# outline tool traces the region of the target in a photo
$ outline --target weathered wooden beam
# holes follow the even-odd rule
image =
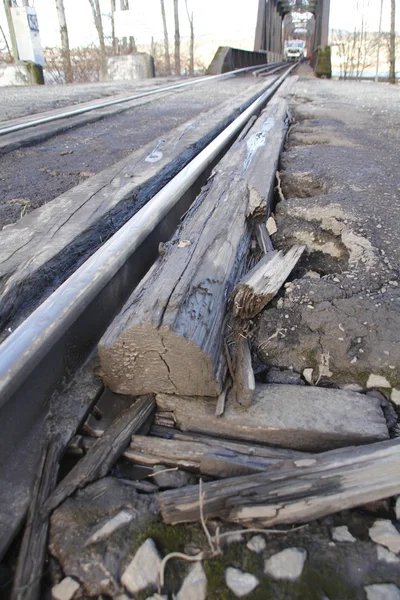
[[[247,407],[252,404],[255,393],[256,384],[252,365],[252,361],[250,347],[248,340],[240,334],[235,344],[235,358],[234,381],[232,392],[233,398],[242,406]]]
[[[169,411],[177,426],[182,430],[289,448],[297,450],[316,452],[356,444],[363,444],[387,439],[389,435],[385,419],[378,399],[348,391],[307,386],[264,384],[257,384],[255,396],[251,407],[245,408],[232,402],[227,403],[223,417],[215,417],[216,400],[193,398],[160,394],[156,397],[158,409],[162,411]]]
[[[179,441],[192,442],[199,442],[207,445],[211,451],[215,448],[223,448],[230,451],[247,456],[256,456],[271,459],[281,459],[298,458],[306,456],[306,453],[301,452],[289,449],[278,448],[258,443],[253,440],[249,443],[244,441],[238,441],[230,438],[214,437],[201,433],[185,432],[172,428],[154,425],[150,431],[150,437],[162,437]]]
[[[210,518],[218,517],[245,526],[267,527],[272,525],[305,522],[347,509],[400,494],[400,438],[359,447],[354,447],[317,454],[310,458],[282,462],[278,465],[270,467],[266,472],[202,484],[202,503],[204,516]],[[199,499],[199,486],[195,485],[161,493],[159,497],[161,512],[165,523],[174,524],[200,520]]]
[[[300,258],[306,246],[301,246],[295,245],[285,254],[281,251],[272,254],[268,254],[257,263],[254,268],[246,274],[238,284],[233,293],[233,311],[234,315],[243,318],[253,318],[273,299],[283,285]]]
[[[39,208],[0,233],[0,340],[7,336],[9,326],[12,330],[31,312],[86,259],[108,239],[217,135],[245,109],[265,87],[265,83],[257,83],[218,107],[200,114],[136,151],[114,165],[106,169]]]
[[[272,253],[274,252],[274,248],[266,227],[266,225],[263,221],[263,223],[258,223],[255,228],[256,237],[259,245],[264,254]]]
[[[302,458],[309,455],[303,453],[284,450],[272,449],[231,442],[223,439],[202,438],[190,436],[186,439],[168,439],[151,436],[144,436],[134,435],[129,448],[124,453],[124,457],[136,464],[147,466],[153,466],[161,464],[167,467],[186,469],[209,476],[224,478],[235,475],[258,472],[264,470],[270,466],[290,457]]]
[[[249,193],[248,176],[257,161],[262,161],[262,168],[274,180],[282,133],[285,128],[286,102],[279,97],[274,97],[245,138],[235,143],[219,164],[212,179],[194,203],[172,242],[167,245],[166,251],[134,292],[99,344],[99,354],[108,384],[113,391],[134,395],[157,392],[195,396],[217,397],[221,393],[226,371],[225,359],[222,352],[227,301],[235,285],[243,274],[251,233],[247,218],[265,198],[258,194],[257,198]]]
[[[98,438],[83,457],[61,482],[45,503],[43,509],[43,514],[48,514],[78,489],[82,488],[89,483],[106,475],[115,462],[127,447],[133,433],[141,428],[153,414],[155,407],[154,397],[149,395],[139,398],[133,402],[131,406],[121,412],[100,438]]]
[[[47,517],[43,517],[40,512],[41,507],[55,487],[58,474],[58,462],[64,448],[64,441],[60,435],[51,439],[49,443],[46,443],[43,449],[38,475],[32,495],[32,500],[29,510],[15,575],[11,600],[37,600],[41,594],[41,577],[46,555],[46,551],[49,522]]]

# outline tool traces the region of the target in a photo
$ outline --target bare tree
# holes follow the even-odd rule
[[[116,38],[115,33],[115,16],[114,16],[116,9],[116,0],[111,0],[111,19],[112,39],[112,43],[114,54],[117,55],[118,53],[118,38]]]
[[[391,0],[391,21],[390,36],[389,59],[389,83],[394,84],[396,83],[396,69],[395,65],[396,59],[396,42],[395,19],[395,0]]]
[[[99,0],[89,0],[92,9],[93,17],[99,40],[101,61],[101,73],[104,78],[106,75],[106,52],[104,36],[101,13],[100,4]]]
[[[190,26],[190,42],[189,55],[190,53],[189,62],[189,75],[193,76],[194,72],[194,25],[193,10],[189,15],[188,3],[187,5],[187,0],[185,0],[186,10]]]
[[[3,38],[5,46],[4,46],[7,51],[9,58],[9,59],[12,63],[13,59],[13,58],[7,39],[3,29],[1,25],[0,26],[0,32]],[[4,48],[0,48],[0,52],[2,53],[3,49]]]
[[[64,0],[55,0],[57,12],[60,31],[61,42],[61,46],[63,65],[64,75],[66,83],[73,83],[73,75],[71,61],[68,32],[65,14],[64,4]]]
[[[168,34],[165,9],[164,0],[160,0],[161,8],[161,12],[163,24],[164,38],[165,60],[166,66],[166,70],[167,74],[171,75],[171,66],[169,48]]]
[[[181,75],[180,50],[180,42],[179,19],[179,13],[178,0],[173,0],[174,8],[175,35],[175,75]]]

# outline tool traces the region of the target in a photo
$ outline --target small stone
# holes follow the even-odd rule
[[[171,469],[163,465],[155,465],[153,469],[154,476],[153,479],[160,489],[174,489],[184,487],[188,485],[192,485],[196,483],[196,477],[192,474],[179,469]]]
[[[398,496],[396,500],[395,509],[396,518],[399,522],[400,520],[400,496]]]
[[[282,580],[295,581],[301,576],[307,555],[306,549],[298,548],[288,548],[272,556],[265,561],[264,573],[278,580]]]
[[[373,584],[368,586],[364,586],[365,591],[367,595],[367,600],[400,600],[400,589],[394,584],[388,584],[384,583],[382,584]]]
[[[88,539],[85,544],[85,546],[99,542],[107,539],[110,535],[123,526],[129,523],[133,520],[135,515],[132,511],[126,510],[122,510],[108,521],[99,529],[92,535]]]
[[[168,596],[166,595],[161,595],[161,597],[158,593],[157,595],[153,595],[147,598],[146,600],[168,600]]]
[[[266,542],[264,538],[260,535],[255,535],[257,536],[254,536],[248,541],[247,546],[248,549],[256,553],[261,553],[266,547]]]
[[[391,385],[385,377],[378,375],[374,374],[370,374],[367,381],[367,388],[371,389],[372,388],[391,388]]]
[[[334,527],[332,530],[332,539],[338,542],[356,542],[356,538],[350,533],[347,526],[337,526],[339,527]]]
[[[310,384],[314,383],[313,382],[312,378],[313,374],[313,369],[311,368],[307,368],[303,370],[303,376],[306,381]]]
[[[391,552],[398,553],[400,552],[400,534],[396,528],[390,520],[384,519],[379,519],[374,522],[373,526],[369,530],[369,535],[371,539],[375,542],[384,546],[390,550]]]
[[[77,581],[70,577],[66,577],[58,584],[52,588],[52,600],[71,600],[81,585]]]
[[[175,599],[177,600],[205,600],[207,592],[207,580],[205,572],[201,562],[197,562],[190,569],[184,580],[181,588]]]
[[[310,270],[306,272],[304,276],[306,278],[319,279],[321,278],[320,274],[312,270]]]
[[[158,584],[159,575],[159,571],[161,563],[161,559],[154,542],[151,538],[148,538],[140,547],[132,560],[124,572],[121,578],[121,582],[132,594],[136,594],[141,591],[151,587],[156,588]]]
[[[271,215],[267,220],[266,225],[268,233],[270,236],[276,233],[277,231],[277,226],[275,220]]]
[[[377,545],[377,555],[378,561],[381,561],[389,563],[400,563],[400,557],[397,556],[392,552],[388,550],[384,547],[380,545]]]
[[[228,588],[232,591],[236,597],[242,597],[247,595],[255,589],[259,585],[259,580],[253,575],[232,567],[228,567],[225,572],[225,580]]]
[[[400,390],[396,389],[392,389],[391,396],[391,398],[392,402],[398,406],[400,406]]]

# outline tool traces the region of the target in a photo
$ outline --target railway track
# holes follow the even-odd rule
[[[2,478],[11,484],[3,489],[2,506],[14,506],[17,497],[22,498],[20,474],[16,472],[17,463],[28,459],[24,440],[32,431],[32,424],[38,425],[45,415],[44,399],[48,398],[68,374],[74,372],[91,352],[107,325],[121,306],[135,284],[141,279],[154,260],[160,242],[168,239],[176,227],[182,214],[187,210],[218,159],[253,115],[257,114],[292,71],[292,66],[270,86],[241,114],[163,188],[107,242],[103,245],[10,335],[0,347],[1,381],[1,411],[5,434],[1,439],[1,454],[5,458]],[[2,535],[3,553],[25,513],[26,499],[10,525],[10,514],[3,515],[2,523],[9,531],[8,535]],[[25,474],[30,471],[26,483],[29,488],[37,458],[30,452]]]
[[[25,145],[44,140],[66,130],[135,108],[143,100],[157,99],[160,95],[164,95],[210,83],[222,81],[251,73],[255,74],[262,70],[263,76],[285,69],[286,63],[282,62],[254,67],[246,67],[218,75],[201,77],[165,86],[160,86],[137,93],[115,97],[107,100],[86,102],[74,107],[49,111],[43,114],[39,114],[34,117],[20,117],[0,124],[0,153],[5,153]]]
[[[264,223],[271,210],[276,168],[287,129],[287,108],[282,87],[294,69],[294,64],[265,88],[254,101],[189,162],[7,337],[0,347],[1,478],[8,483],[0,492],[1,506],[6,507],[0,516],[2,532],[0,551],[3,557],[22,524],[34,488],[12,599],[40,598],[40,577],[45,557],[49,515],[76,491],[107,475],[120,456],[143,468],[160,464],[175,469],[185,466],[207,478],[239,477],[232,484],[207,485],[207,514],[241,523],[254,519],[260,526],[292,522],[284,506],[274,509],[282,520],[241,500],[247,485],[254,485],[261,505],[265,500],[259,473],[274,464],[285,462],[290,484],[295,466],[310,467],[309,478],[321,479],[308,453],[340,447],[347,434],[360,443],[387,439],[387,429],[375,408],[380,430],[358,427],[348,414],[348,432],[337,433],[311,426],[302,450],[294,449],[279,430],[264,419],[262,406],[267,390],[255,387],[247,342],[235,339],[234,355],[221,344],[229,296],[239,279],[247,286],[255,279],[241,279],[245,271],[263,267],[273,258],[273,288],[266,295],[276,294],[301,255],[301,247],[290,258],[274,253]],[[374,482],[376,461],[380,461],[380,449],[336,456],[333,468],[329,452],[321,454],[321,470],[339,469],[321,492],[324,497],[319,514],[328,514],[341,472],[350,462],[372,465],[366,475]],[[201,509],[194,496],[196,490],[162,492],[159,502],[166,524],[197,520]],[[151,329],[152,311],[160,329],[174,333],[160,337],[164,350],[135,367],[139,375],[125,377],[131,356],[150,354],[159,343]],[[82,457],[56,488],[58,464],[69,444],[69,453]],[[230,375],[233,396],[248,412],[227,411],[225,424],[222,415]],[[148,346],[136,351],[130,320],[137,318],[148,327],[140,336]],[[190,276],[191,286],[198,285],[200,300],[186,299],[184,291],[177,293],[175,287]],[[338,420],[349,399],[343,391],[335,390],[327,405],[336,405]],[[307,520],[314,509],[312,502],[303,513],[297,496],[288,501],[298,519]],[[101,375],[117,394],[106,392],[96,374],[99,368],[93,353],[100,339]],[[157,487],[139,479],[129,484],[139,491],[153,495]],[[235,316],[244,319],[241,310],[251,315],[254,305],[244,306],[244,295],[234,308]],[[96,592],[116,596],[118,589],[108,582]],[[173,356],[179,336],[183,345],[172,364],[163,355]],[[345,489],[347,506],[355,505],[354,491]],[[267,440],[290,449],[283,451],[264,447]],[[203,365],[194,371],[190,342],[197,345],[194,362]],[[221,359],[227,362],[229,371],[219,378]],[[198,396],[210,397],[211,414]],[[243,509],[228,503],[232,493]],[[314,391],[304,393],[304,410]],[[73,438],[79,429],[90,436]],[[206,241],[202,240],[203,225],[208,227]],[[379,494],[390,494],[389,483]],[[158,253],[163,257],[151,270]],[[131,594],[139,591],[126,584]],[[177,432],[176,424],[188,435]],[[154,417],[156,392],[158,408]],[[285,394],[284,385],[276,394]],[[113,321],[123,305],[123,313]]]

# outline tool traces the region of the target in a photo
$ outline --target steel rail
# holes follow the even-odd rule
[[[89,305],[100,293],[129,258],[163,220],[203,172],[241,130],[251,116],[258,113],[296,66],[292,65],[286,72],[269,84],[259,97],[166,185],[56,290],[0,345],[0,407],[4,405],[49,352]]]
[[[62,113],[45,117],[24,123],[22,123],[0,129],[0,136],[26,129],[39,125],[86,113],[95,110],[131,101],[137,99],[188,86],[204,83],[218,79],[226,79],[251,70],[255,71],[259,69],[265,69],[269,65],[265,64],[250,67],[246,67],[218,75],[206,76],[197,79],[155,89],[122,98],[101,102],[95,105],[87,106],[75,109]]]

